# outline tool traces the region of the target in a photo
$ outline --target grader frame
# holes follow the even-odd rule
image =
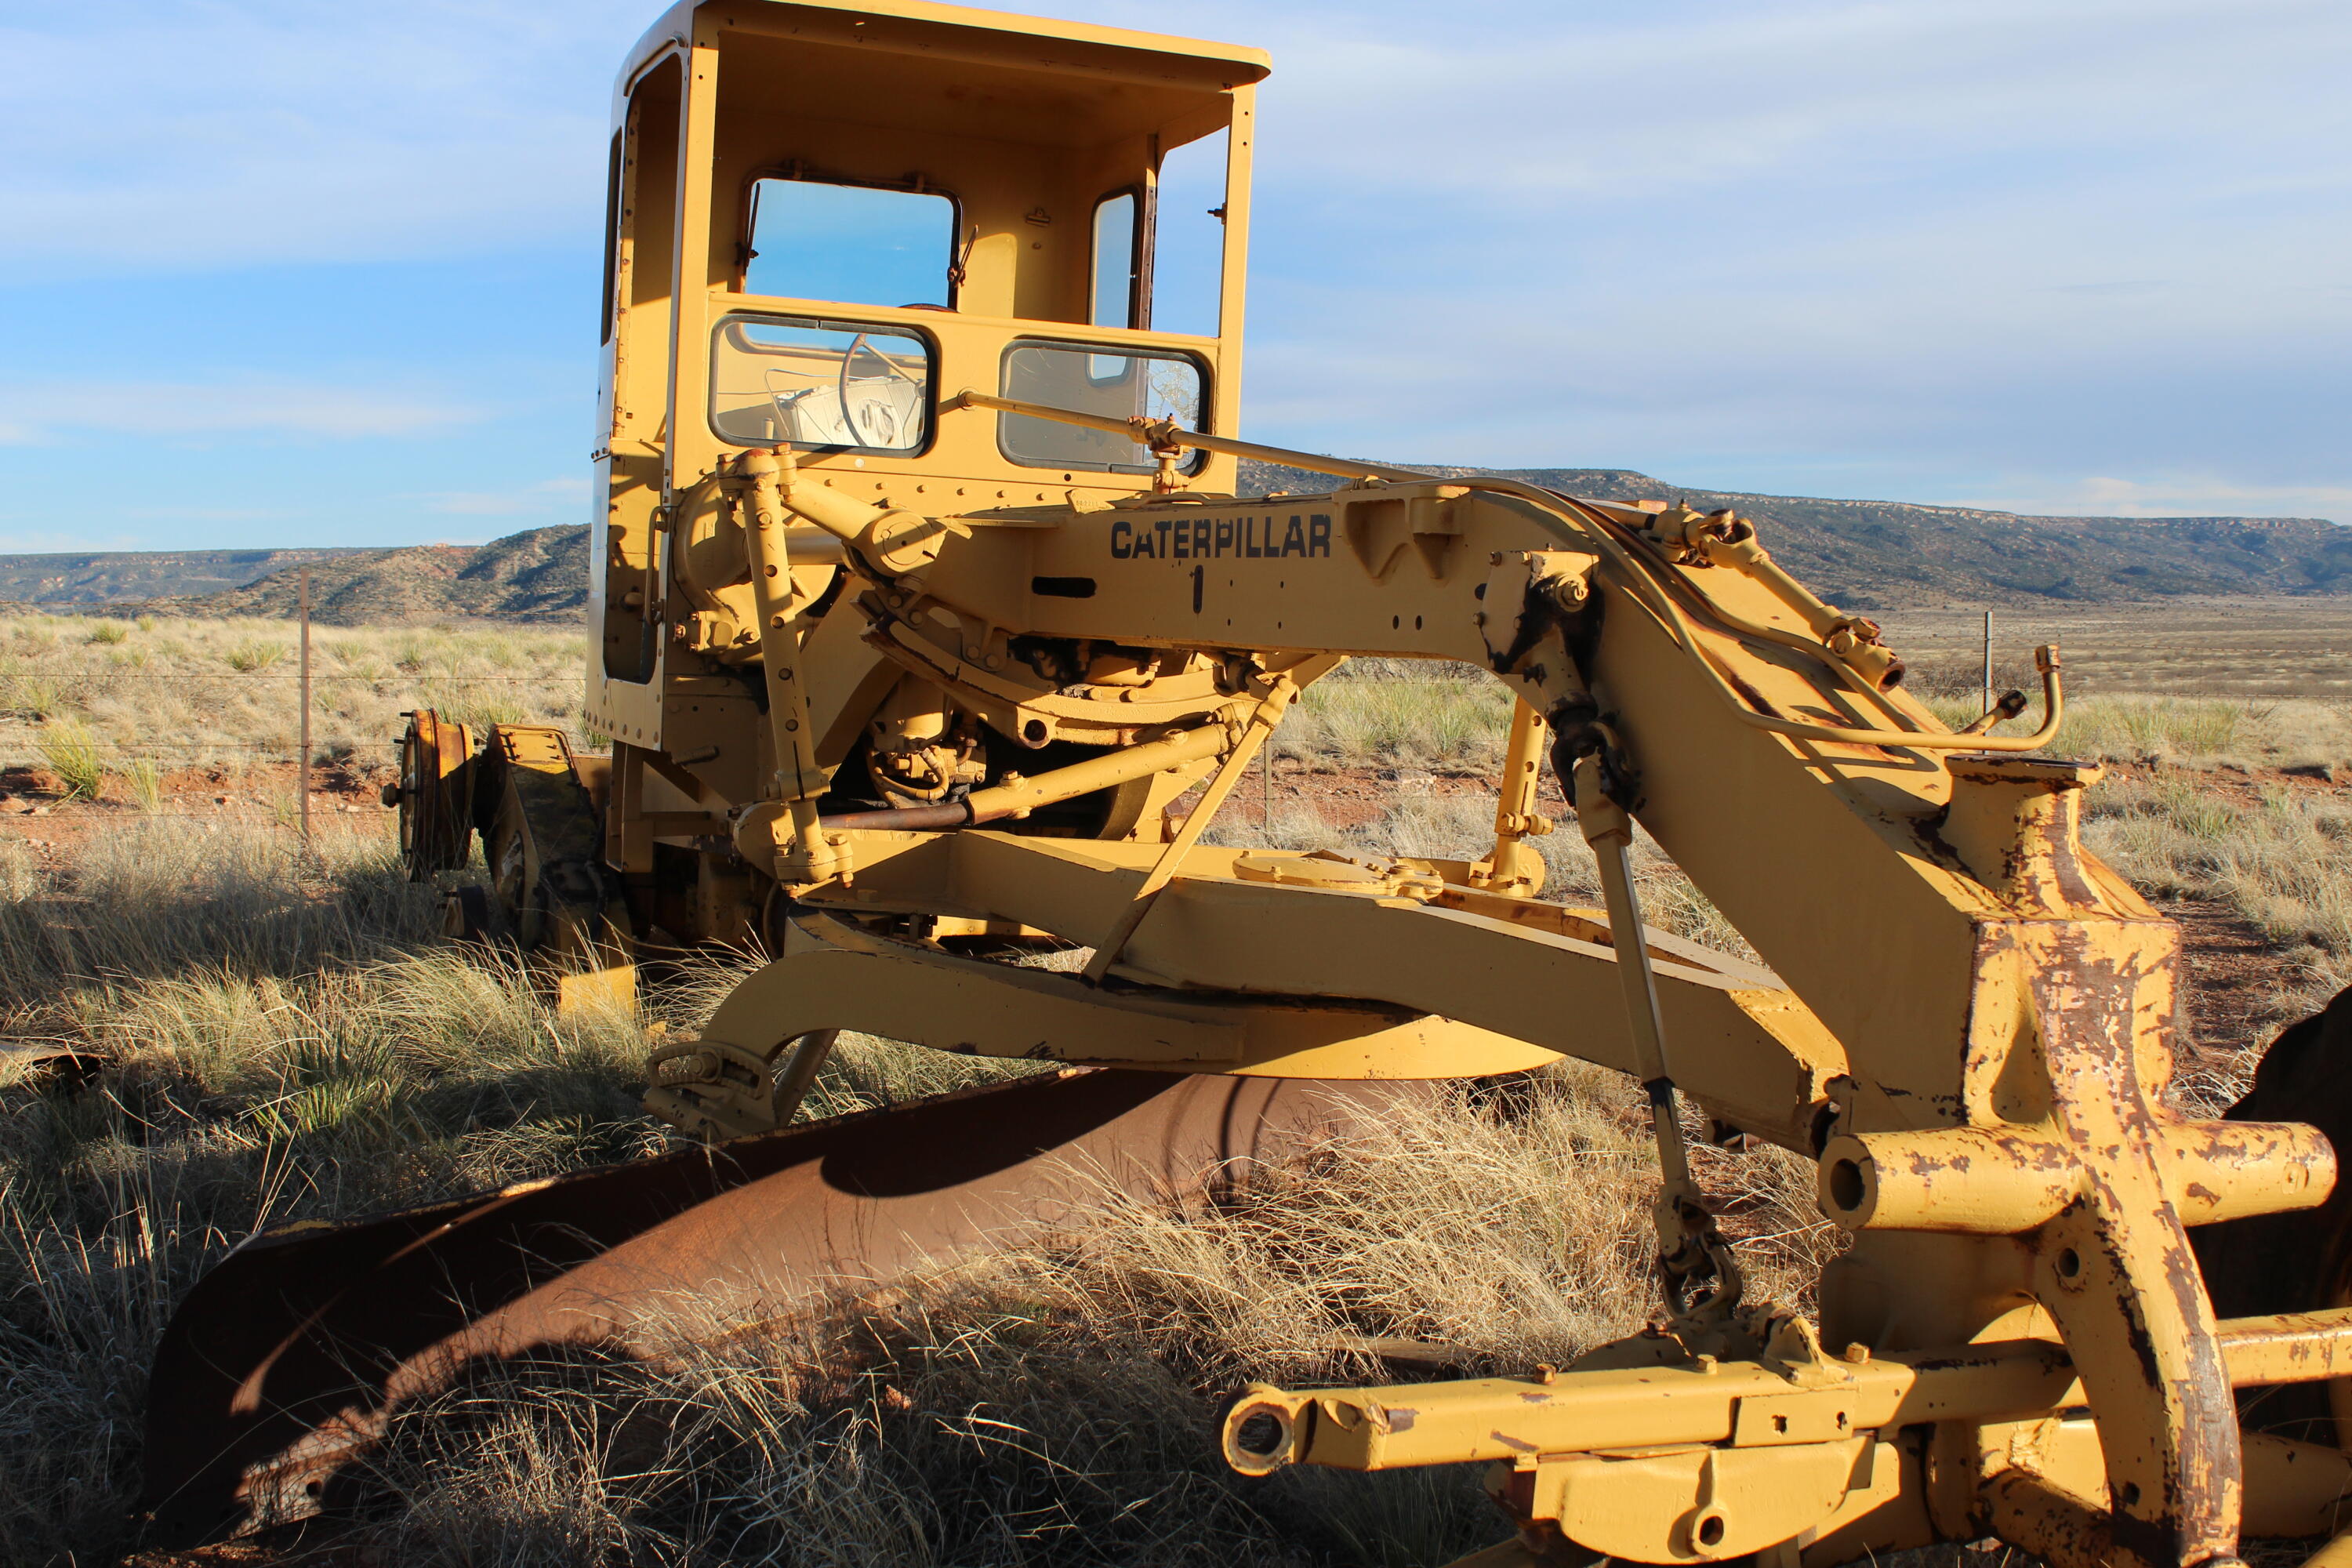
[[[2336,1177],[2326,1139],[2303,1123],[2190,1120],[2168,1110],[2179,932],[2079,842],[2079,810],[2100,769],[2043,755],[2063,711],[2057,650],[2042,649],[2043,721],[2032,735],[1948,728],[1908,695],[1876,626],[1824,604],[1777,567],[1746,520],[1259,447],[1221,433],[1235,426],[1256,52],[901,0],[686,0],[632,54],[615,99],[614,227],[592,586],[588,722],[614,739],[608,763],[504,726],[476,758],[419,714],[396,795],[418,876],[456,868],[480,828],[502,909],[452,900],[454,931],[506,922],[621,987],[637,961],[697,944],[762,942],[777,957],[651,1066],[650,1106],[763,1170],[837,1030],[859,1029],[944,1050],[1161,1075],[1322,1080],[1375,1127],[1387,1085],[1525,1072],[1568,1056],[1632,1074],[1649,1088],[1662,1153],[1660,1316],[1652,1331],[1522,1378],[1244,1394],[1223,1427],[1235,1469],[1483,1463],[1515,1537],[1475,1561],[1826,1563],[1990,1531],[2063,1568],[2179,1568],[2231,1562],[2243,1534],[2332,1535],[2352,1468],[2335,1447],[2242,1429],[2234,1390],[2352,1372],[2352,1313],[2215,1318],[2189,1228],[2319,1205]],[[1491,851],[1475,861],[1350,859],[1200,843],[1213,811],[1298,692],[1356,655],[1457,661],[1488,669],[1517,699]],[[749,291],[763,181],[950,198],[944,300],[908,307]],[[1853,1243],[1821,1279],[1819,1323],[1750,1300],[1680,1155],[1681,1100],[1821,1163],[1821,1205]],[[1228,141],[1215,331],[1171,334],[1150,324],[1151,196],[1171,150],[1220,134]],[[1769,970],[1644,928],[1623,851],[1637,821],[1751,942]],[[1600,863],[1605,909],[1543,901],[1535,782],[1549,756]],[[383,1389],[431,1384],[428,1366],[557,1331],[539,1305],[506,1340],[515,1308],[480,1309],[379,1359]],[[225,1408],[309,1410],[268,1376],[338,1306],[308,1297],[282,1335],[213,1353]],[[560,1198],[525,1194],[392,1221],[384,1260]],[[1250,456],[1332,474],[1326,493],[1236,497],[1234,464]],[[586,1264],[593,1332],[619,1334],[646,1271]],[[1003,952],[1044,939],[1092,949],[1083,974],[1008,965]],[[290,1415],[235,1455],[322,1453]],[[228,1462],[207,1448],[158,1483],[164,1499]],[[239,1257],[297,1297],[288,1246]],[[1100,218],[1120,192],[1140,195],[1131,234]],[[729,354],[778,361],[739,385]]]

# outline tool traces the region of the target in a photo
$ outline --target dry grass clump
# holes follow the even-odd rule
[[[53,720],[41,726],[35,743],[43,761],[59,779],[68,798],[97,799],[101,792],[108,771],[98,742],[86,724],[71,720]]]
[[[296,628],[279,620],[87,622],[75,618],[0,614],[0,763],[45,766],[92,798],[142,760],[163,769],[206,765],[236,775],[257,761],[292,758],[300,732]],[[383,757],[403,727],[400,710],[427,705],[461,722],[572,722],[580,713],[581,637],[572,628],[471,626],[436,629],[314,627],[312,739],[318,760]],[[69,752],[75,773],[59,764],[58,752]]]

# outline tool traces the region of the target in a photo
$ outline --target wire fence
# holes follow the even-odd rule
[[[180,668],[148,668],[102,672],[80,672],[55,675],[0,671],[0,680],[50,685],[91,685],[118,683],[141,675],[173,679],[211,679],[241,684],[268,681],[299,682],[303,678],[297,673],[269,675],[238,672],[192,671]],[[310,679],[313,685],[331,680],[359,681],[381,685],[439,686],[481,684],[547,684],[577,679],[577,670],[567,668],[540,676],[472,676],[415,674],[383,675],[355,672],[316,672]]]
[[[499,699],[467,703],[461,692],[537,687],[556,694],[576,679],[571,660],[537,670],[440,671],[399,658],[389,668],[321,668],[313,646],[310,571],[301,571],[299,638],[292,648],[274,643],[235,648],[198,661],[183,655],[158,666],[151,658],[107,667],[49,670],[0,662],[0,769],[53,775],[37,793],[57,798],[0,815],[0,827],[15,826],[8,837],[31,838],[47,813],[76,803],[128,809],[142,820],[198,823],[207,826],[275,821],[309,836],[317,803],[341,808],[323,814],[330,821],[359,816],[366,809],[338,788],[319,788],[314,768],[359,765],[369,772],[393,760],[396,737],[352,734],[383,723],[381,712],[367,718],[331,707],[354,690],[411,698],[416,707],[479,708],[485,721],[518,721],[530,716]],[[89,730],[97,713],[72,711],[97,698],[164,687],[217,704],[226,692],[264,690],[290,697],[292,711],[282,720],[298,739],[241,740],[206,734],[198,723],[170,740],[102,738]],[[218,770],[232,766],[237,778],[255,764],[291,764],[299,773],[290,802],[273,788],[265,799],[247,795],[242,810],[220,795],[210,811],[172,810],[186,785],[165,793],[166,774],[210,767],[213,784],[228,784]],[[277,722],[247,708],[247,731],[275,729]],[[339,733],[313,740],[321,708]],[[539,716],[560,723],[568,714],[557,710]],[[593,743],[593,731],[576,737]]]

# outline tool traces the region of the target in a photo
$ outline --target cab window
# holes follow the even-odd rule
[[[1171,419],[1185,428],[1198,428],[1206,396],[1203,367],[1187,355],[1101,346],[1028,342],[1012,345],[1002,361],[1001,396],[1116,418]],[[1009,412],[999,416],[999,447],[1007,458],[1024,466],[1128,473],[1153,473],[1157,464],[1145,446],[1127,437]],[[1205,461],[1205,452],[1188,453],[1182,472],[1196,472]]]
[[[957,213],[954,202],[942,194],[781,178],[763,178],[753,182],[744,291],[759,295],[892,307],[950,307]]]
[[[1224,216],[1230,132],[1222,131],[1168,151],[1159,170],[1152,237],[1150,246],[1152,278],[1149,285],[1150,320],[1140,323],[1160,331],[1212,336],[1220,331],[1222,276],[1224,254]]]
[[[1138,326],[1144,264],[1139,205],[1136,190],[1126,190],[1105,196],[1096,205],[1092,238],[1094,262],[1088,320],[1091,325],[1124,328]]]
[[[798,318],[737,315],[721,321],[713,341],[710,418],[714,433],[734,444],[888,454],[919,452],[929,442],[932,377],[930,347],[921,336],[904,329]]]

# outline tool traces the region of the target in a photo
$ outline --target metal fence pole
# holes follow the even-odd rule
[[[310,839],[311,691],[310,628],[310,571],[307,565],[299,571],[299,686],[300,708],[299,775],[300,831],[306,843]]]
[[[1987,608],[1984,618],[1982,682],[1983,711],[1990,712],[1994,704],[1993,650],[1993,610]]]

